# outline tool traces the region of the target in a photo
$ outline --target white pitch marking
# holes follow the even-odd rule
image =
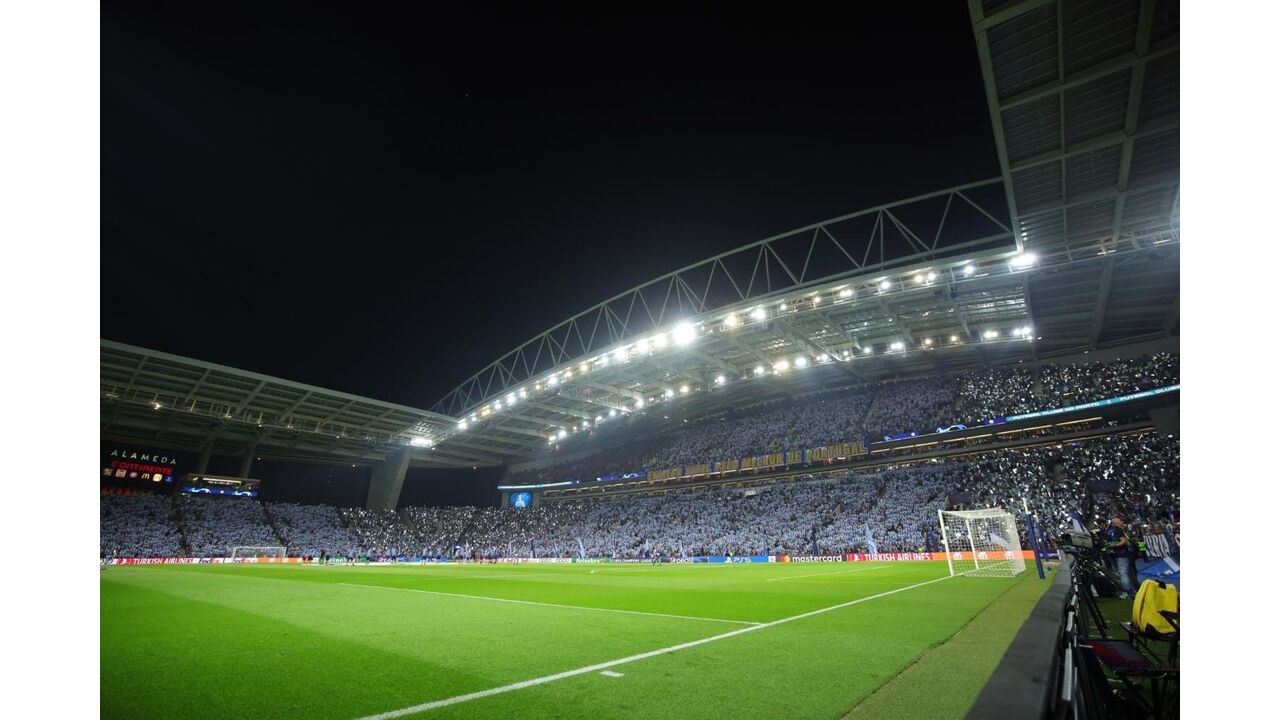
[[[568,605],[502,598],[408,588],[403,588],[388,586],[345,583],[338,584],[346,586],[420,593],[434,595],[538,606],[590,611],[605,612],[701,621],[738,624],[750,626],[758,626],[763,623],[697,616],[690,616],[630,610]]]
[[[739,635],[814,616],[945,580],[951,576],[945,576],[934,579],[777,620],[734,630],[718,635],[576,669],[475,692],[364,717],[358,720],[390,720],[434,709],[544,684],[625,664],[687,649]]]
[[[844,574],[871,570],[886,569],[892,566],[885,566],[863,567],[852,569],[828,572],[807,574],[803,575],[771,578],[766,581],[771,582],[785,580],[790,580],[809,577],[821,576],[839,574]]]
[[[600,676],[601,675],[612,678],[623,677],[625,673],[621,673],[607,670],[604,670],[600,672]]]

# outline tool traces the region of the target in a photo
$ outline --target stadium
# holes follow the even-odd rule
[[[575,310],[529,338],[492,328],[507,351],[475,361],[449,308],[423,310],[432,355],[452,372],[449,391],[420,407],[174,352],[171,345],[99,338],[100,713],[103,718],[917,718],[1162,718],[1179,716],[1180,460],[1180,346],[1179,3],[1175,0],[969,0],[954,31],[971,43],[968,69],[982,78],[971,99],[985,106],[998,173],[859,208],[667,268],[649,279],[571,294]],[[323,297],[378,313],[377,288],[312,278]],[[276,313],[269,291],[261,315],[224,322],[277,325],[282,346],[309,327]],[[368,358],[399,353],[400,335],[388,330],[385,344],[358,351]],[[191,282],[191,294],[251,292],[231,279],[215,288]],[[484,304],[484,268],[470,268],[477,291],[457,305]],[[503,313],[536,318],[536,297]]]

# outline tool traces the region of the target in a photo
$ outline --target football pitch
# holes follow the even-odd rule
[[[815,564],[411,565],[380,567],[274,565],[114,566],[101,574],[101,709],[104,718],[510,718],[726,718],[962,717],[1047,583],[1031,570],[1014,579],[948,577],[945,562]]]

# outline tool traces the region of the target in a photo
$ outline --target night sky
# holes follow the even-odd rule
[[[102,337],[423,408],[498,356],[562,319],[640,282],[762,237],[878,203],[994,176],[999,172],[974,43],[964,3],[843,4],[843,10],[748,10],[735,4],[708,10],[636,8],[631,15],[614,3],[564,10],[486,5],[319,3],[104,3],[102,7]]]

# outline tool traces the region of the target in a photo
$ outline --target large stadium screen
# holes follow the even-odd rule
[[[531,494],[527,492],[519,492],[517,493],[512,493],[509,498],[509,507],[519,509],[527,508],[531,506]]]
[[[101,448],[100,477],[102,485],[145,486],[167,490],[172,487],[180,468],[188,458],[181,457],[183,453],[165,449],[103,443]]]

